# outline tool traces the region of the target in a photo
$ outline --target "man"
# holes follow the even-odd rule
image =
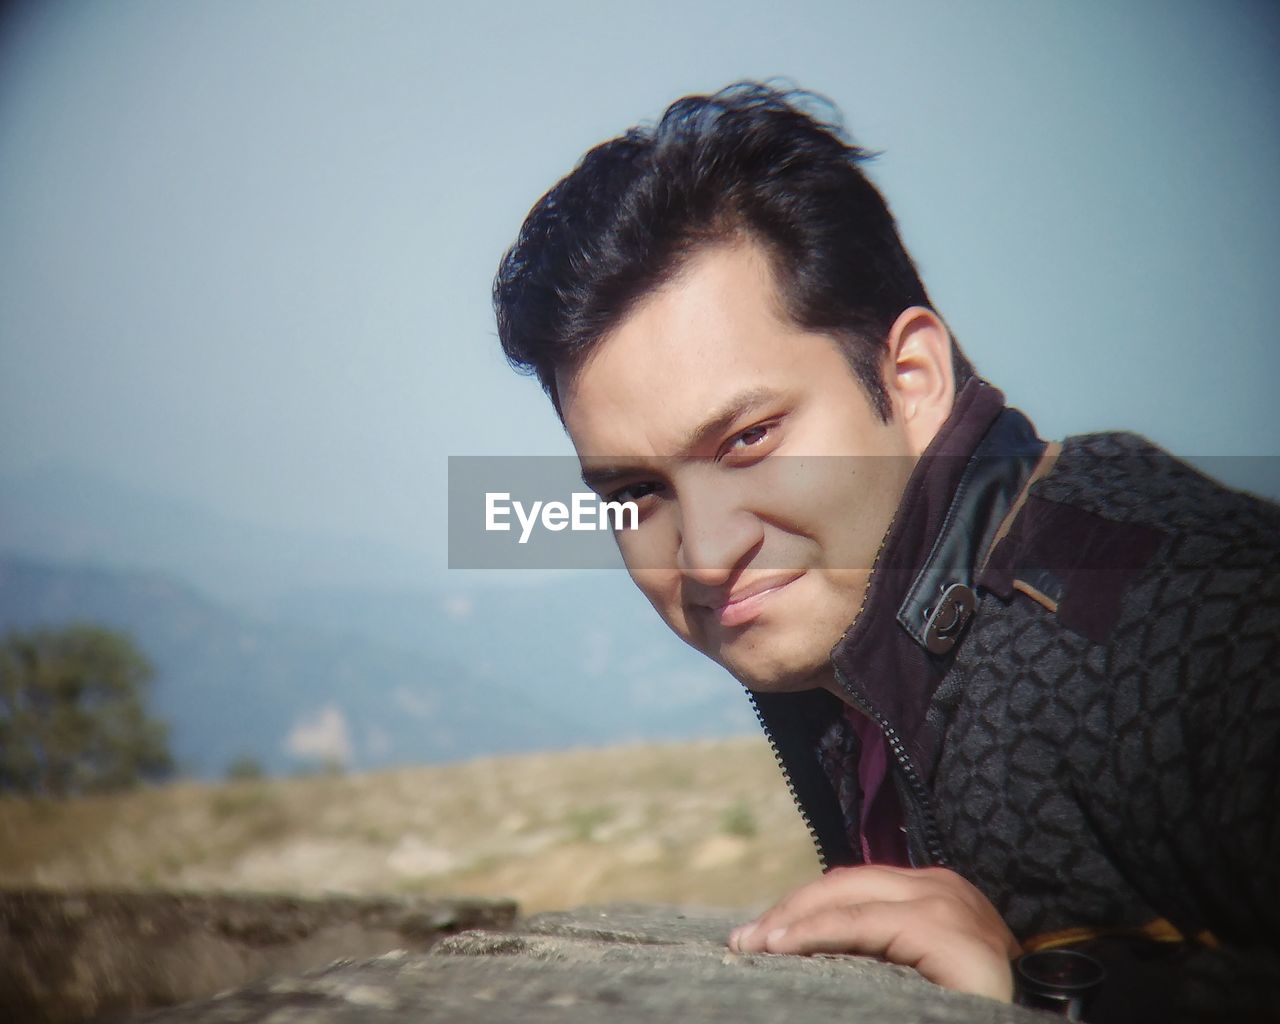
[[[501,341],[511,362],[538,374],[576,447],[588,485],[610,499],[636,501],[642,522],[616,538],[633,579],[677,635],[730,670],[748,690],[828,871],[728,938],[737,953],[859,952],[910,965],[940,984],[1001,1000],[1015,996],[1015,957],[1030,988],[1047,950],[1082,946],[1094,959],[1061,960],[1054,996],[1072,997],[1071,962],[1087,989],[1100,960],[1110,976],[1093,999],[1093,1019],[1135,1020],[1276,1012],[1280,915],[1280,682],[1280,509],[1222,488],[1133,435],[1093,435],[1050,446],[974,372],[930,302],[883,199],[858,167],[866,155],[801,107],[805,100],[747,83],[672,104],[660,122],[597,146],[533,208],[493,288]]]

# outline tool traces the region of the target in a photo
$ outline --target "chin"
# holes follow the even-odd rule
[[[839,630],[829,642],[814,632],[799,636],[772,629],[747,628],[735,637],[709,636],[704,633],[696,634],[689,628],[689,619],[676,622],[668,618],[667,623],[687,644],[724,668],[747,689],[753,692],[770,693],[797,692],[826,687],[833,673],[829,653],[840,634]],[[784,642],[778,641],[780,632]]]
[[[824,676],[830,672],[830,664],[825,655],[818,662],[808,659],[791,664],[749,665],[735,664],[732,660],[722,663],[750,692],[777,693],[797,692],[823,687]]]

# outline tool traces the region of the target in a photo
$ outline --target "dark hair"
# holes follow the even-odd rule
[[[835,336],[882,420],[891,414],[880,361],[890,328],[904,308],[932,305],[883,198],[858,166],[873,155],[846,140],[831,103],[808,92],[779,90],[761,83],[740,82],[709,96],[689,96],[672,103],[656,126],[639,126],[594,148],[533,207],[499,269],[492,290],[500,340],[511,365],[535,374],[562,416],[555,371],[572,367],[644,297],[674,277],[691,255],[709,245],[744,236],[763,245],[788,316],[800,327]],[[973,373],[968,362],[953,343],[957,388]],[[804,106],[824,106],[835,115],[823,121]]]

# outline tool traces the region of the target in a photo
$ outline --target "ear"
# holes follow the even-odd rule
[[[950,334],[940,318],[929,308],[916,306],[903,310],[890,330],[887,343],[885,380],[895,418],[899,418],[912,454],[922,454],[951,413],[954,400],[954,375]]]

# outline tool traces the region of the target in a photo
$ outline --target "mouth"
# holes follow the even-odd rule
[[[774,596],[793,583],[803,575],[803,571],[758,582],[741,590],[722,603],[706,606],[722,626],[733,627],[744,625],[758,617]]]

